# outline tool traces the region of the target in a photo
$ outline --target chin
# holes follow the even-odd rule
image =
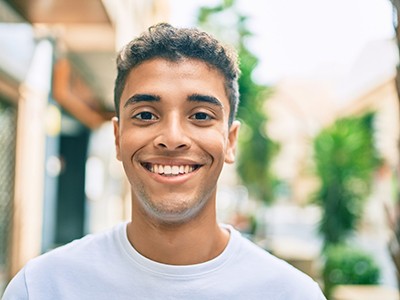
[[[196,201],[198,202],[192,203],[190,207],[169,208],[167,207],[156,207],[147,203],[145,206],[145,210],[148,215],[154,220],[158,223],[168,225],[179,225],[187,223],[196,218],[202,213],[207,202],[208,201]]]

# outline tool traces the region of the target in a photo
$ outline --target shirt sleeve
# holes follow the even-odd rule
[[[25,268],[23,268],[10,282],[6,288],[6,289],[3,295],[2,300],[25,300],[29,299],[27,287],[25,277]]]

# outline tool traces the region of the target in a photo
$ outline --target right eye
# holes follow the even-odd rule
[[[134,119],[144,120],[147,121],[156,120],[157,118],[154,114],[150,112],[145,111],[140,113],[139,113],[133,116]]]

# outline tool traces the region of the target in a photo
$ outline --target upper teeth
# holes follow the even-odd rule
[[[150,166],[149,170],[154,173],[169,175],[172,174],[172,175],[185,174],[189,173],[193,171],[195,167],[191,165],[178,165],[180,166],[175,165],[171,166],[172,165],[162,165],[154,164]]]

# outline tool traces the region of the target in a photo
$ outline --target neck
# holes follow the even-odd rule
[[[154,261],[166,264],[175,265],[190,265],[205,262],[214,258],[220,254],[225,248],[229,239],[229,233],[217,224],[214,208],[213,213],[205,212],[203,219],[200,215],[194,220],[180,224],[171,224],[158,222],[147,217],[142,216],[133,210],[132,220],[128,225],[127,231],[129,240],[133,247],[142,255]]]

